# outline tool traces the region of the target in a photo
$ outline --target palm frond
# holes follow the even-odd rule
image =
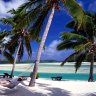
[[[18,45],[18,40],[17,42],[15,38],[14,41],[9,43],[6,47],[6,49],[11,53],[9,54],[14,54],[16,50]]]
[[[83,34],[85,33],[83,28],[82,28],[82,26],[78,29],[78,25],[76,24],[76,21],[74,20],[68,23],[68,24],[66,25],[67,28],[71,28],[71,29],[74,29],[74,32],[72,33],[79,34],[80,33]],[[78,29],[78,30],[77,29]],[[83,32],[82,31],[83,31]],[[82,32],[82,33],[81,33]]]
[[[16,24],[14,23],[12,18],[2,18],[1,21],[2,23],[13,26]]]
[[[85,12],[84,11],[82,7],[74,0],[63,0],[64,7],[66,7],[69,11],[71,15],[71,17],[72,15],[74,19],[77,20],[78,30],[81,26],[83,22],[84,23]]]
[[[74,56],[78,53],[76,52],[74,53],[73,53],[66,58],[61,64],[62,67],[67,61],[68,61],[73,58],[74,58]]]
[[[30,27],[29,32],[30,30],[30,34],[33,40],[35,38],[36,41],[36,37],[38,41],[39,37],[39,32],[40,32],[43,25],[43,23],[45,19],[46,15],[47,16],[49,10],[45,5],[44,9],[40,14],[37,19],[34,23],[32,27]]]
[[[57,45],[57,50],[72,49],[75,49],[73,48],[81,44],[81,42],[77,42],[69,41],[62,41],[61,43]]]
[[[80,51],[89,49],[92,43],[90,42],[86,42],[85,44],[83,43],[75,47],[74,48],[75,51]]]
[[[28,11],[27,13],[23,14],[21,18],[23,19],[21,20],[19,20],[17,27],[16,25],[17,28],[24,27],[25,25],[25,28],[27,24],[28,26],[31,22],[31,25],[37,18],[37,16],[39,16],[41,8],[43,7],[41,6],[36,7],[34,10],[32,10]],[[14,17],[14,19],[17,18],[19,17]]]
[[[18,45],[18,38],[19,40],[18,34],[15,34],[11,36],[11,40],[3,46],[5,46],[5,49],[9,49],[7,50],[12,54],[14,54],[16,49]]]
[[[24,51],[23,43],[22,41],[18,54],[18,61],[20,61],[22,59]]]
[[[16,10],[17,14],[21,15],[25,13],[26,11],[35,9],[37,6],[42,4],[43,3],[45,2],[41,2],[44,0],[29,0],[23,4]]]
[[[12,64],[14,63],[14,59],[12,55],[10,55],[7,51],[3,51],[3,53],[2,53],[5,58]]]
[[[75,21],[73,21],[69,22],[66,26],[68,28],[75,28],[76,24],[75,26]]]
[[[8,11],[8,13],[15,14],[16,14],[16,10],[14,9],[12,9]]]
[[[87,51],[83,51],[79,53],[76,57],[75,70],[76,73],[77,71],[80,67],[82,63],[85,59],[86,57]]]
[[[75,20],[74,21],[72,21],[67,24],[66,27],[74,29],[74,31],[70,32],[73,33],[84,36],[85,37],[90,39],[90,37],[92,37],[93,34],[93,27],[94,25],[92,25],[92,21],[91,18],[89,18],[89,16],[86,16],[85,19],[84,19],[86,22],[85,24],[82,24],[82,26],[78,29],[78,25],[75,23]],[[77,29],[78,29],[78,30]]]
[[[23,38],[25,38],[25,44],[28,55],[30,58],[32,55],[32,47],[31,49],[30,39],[28,35],[27,35]]]
[[[72,40],[83,41],[87,40],[87,38],[81,35],[73,33],[65,32],[64,31],[61,35],[61,38],[64,40]]]
[[[0,41],[6,36],[10,35],[12,33],[4,31],[2,32],[0,32]]]
[[[84,32],[86,32],[87,36],[90,40],[92,40],[94,33],[93,28],[96,23],[93,23],[93,19],[95,19],[86,15],[85,21],[86,21],[85,29]]]

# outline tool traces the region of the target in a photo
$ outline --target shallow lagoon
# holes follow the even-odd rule
[[[70,63],[66,63],[62,68],[60,65],[60,63],[40,63],[38,72],[40,76],[40,78],[49,78],[49,79],[53,76],[62,76],[64,80],[70,79],[71,80],[87,80],[89,75],[89,73],[90,63],[85,62],[85,64],[83,61],[82,65],[77,72],[78,73],[75,73],[74,62],[68,62]],[[29,76],[33,69],[33,64],[29,63],[31,64],[16,64],[15,72],[14,75],[17,76],[23,75],[27,75]],[[1,64],[0,67],[0,74],[4,74],[2,73],[6,72],[10,73],[10,71],[12,67],[12,66],[13,65],[9,64],[4,65],[6,64]],[[96,64],[95,62],[94,69],[94,75],[96,81]]]

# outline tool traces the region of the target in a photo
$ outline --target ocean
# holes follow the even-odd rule
[[[83,62],[82,65],[77,72],[78,73],[75,73],[74,62],[71,62],[67,63],[63,66],[61,68],[60,63],[40,63],[38,71],[39,75],[39,78],[44,78],[51,79],[51,77],[58,76],[62,76],[63,78],[63,80],[88,80],[89,75],[90,63],[86,62]],[[32,72],[33,66],[33,64],[16,64],[15,73],[14,71],[14,76],[19,76],[21,75],[30,76],[30,72]],[[3,67],[3,63],[2,66],[0,64],[0,74],[4,74],[2,73],[6,72],[10,74],[10,71],[12,67],[12,64],[11,66],[7,65],[9,66],[5,65]],[[96,81],[96,63],[94,66],[94,78]]]

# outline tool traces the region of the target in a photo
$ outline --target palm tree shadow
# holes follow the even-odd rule
[[[71,95],[70,91],[65,90],[60,88],[52,87],[51,88],[50,84],[45,84],[37,83],[39,87],[40,86],[43,90],[43,88],[48,91],[50,92],[48,93],[46,93],[48,94],[43,96],[48,96],[47,95],[49,96],[71,96]]]
[[[85,96],[96,96],[96,92],[93,93],[85,94]]]
[[[0,88],[0,96],[18,96],[19,93],[19,96],[71,96],[69,91],[67,91],[63,89],[50,86],[50,84],[42,84],[38,83],[38,85],[42,91],[42,88],[45,92],[45,93],[41,91],[35,90],[29,90],[27,86],[23,87],[25,86],[17,86],[16,88],[10,89],[7,88],[3,89],[5,88]]]
[[[47,95],[49,96],[71,96],[70,92],[60,88],[48,88],[47,90],[51,91],[52,92]]]
[[[51,84],[47,84],[35,83],[37,84],[41,87],[49,87],[50,85]]]
[[[0,87],[0,96],[3,95],[5,95],[10,96],[8,95],[6,94],[12,94],[17,92],[17,89],[15,88],[11,89],[4,87],[1,89]]]
[[[43,94],[41,93],[28,90],[27,87],[19,86],[17,88],[11,89],[2,89],[4,90],[0,89],[0,96],[43,96]]]

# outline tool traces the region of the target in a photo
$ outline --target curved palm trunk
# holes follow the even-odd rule
[[[93,72],[94,59],[94,53],[92,53],[91,63],[90,68],[90,70],[88,82],[93,82],[94,81]]]
[[[41,55],[44,44],[47,37],[48,32],[51,25],[54,14],[55,8],[55,4],[52,8],[52,10],[49,17],[48,22],[47,24],[43,35],[42,38],[38,51],[35,64],[34,66],[33,73],[31,77],[31,79],[29,85],[29,86],[33,86],[31,87],[35,86],[35,81],[37,73],[38,67],[40,60]]]
[[[11,73],[11,77],[12,79],[13,75],[15,67],[16,62],[18,57],[18,53],[20,49],[21,43],[21,39],[17,50],[16,57],[15,57],[12,69]]]

